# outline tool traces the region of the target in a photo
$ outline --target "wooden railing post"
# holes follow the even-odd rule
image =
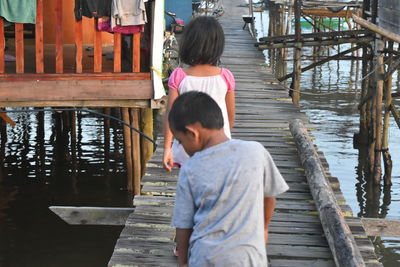
[[[82,73],[83,69],[82,65],[83,51],[83,47],[82,38],[83,40],[82,20],[75,22],[75,37],[74,35],[75,41],[75,50],[76,48],[75,55],[75,63],[76,73]]]
[[[62,9],[63,11],[62,4],[62,0],[56,0],[55,10],[56,22],[56,26],[55,24],[56,30],[56,73],[63,73],[63,37],[62,16]]]
[[[21,74],[19,73],[24,73],[24,32],[23,34],[24,25],[21,23],[15,23],[15,39],[16,67],[16,73]]]
[[[94,71],[95,73],[99,73],[102,72],[102,37],[101,33],[97,28],[97,19],[95,18],[93,18],[94,30]]]
[[[35,56],[36,62],[36,73],[44,73],[44,54],[43,33],[43,0],[37,0],[36,14],[35,35],[35,47],[36,52]]]
[[[135,33],[133,36],[133,49],[132,53],[133,57],[132,62],[132,71],[135,72],[140,72],[140,45],[141,33]]]
[[[5,71],[5,55],[4,51],[5,45],[4,28],[4,20],[1,16],[0,18],[0,73],[4,73]]]
[[[114,72],[121,72],[121,33],[114,33],[114,67]]]

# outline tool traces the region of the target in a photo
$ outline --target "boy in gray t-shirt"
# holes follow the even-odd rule
[[[183,166],[180,171],[172,225],[177,228],[177,243],[179,250],[178,262],[180,266],[231,266],[267,266],[265,243],[268,238],[268,226],[273,214],[275,206],[275,196],[288,190],[288,186],[280,174],[270,155],[260,143],[238,140],[231,140],[226,137],[223,130],[223,117],[220,109],[214,100],[206,94],[198,92],[189,92],[178,97],[174,103],[169,113],[169,121],[171,129],[176,139],[181,142],[186,151],[191,157]]]

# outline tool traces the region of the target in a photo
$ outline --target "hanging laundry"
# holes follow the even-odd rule
[[[111,12],[112,16],[111,23],[111,27],[113,28],[118,25],[123,26],[129,26],[142,25],[147,22],[146,12],[145,7],[144,0],[112,0]]]
[[[15,23],[27,23],[36,24],[36,0],[0,0],[0,16],[5,18],[7,21]]]
[[[76,20],[79,21],[81,20],[83,15],[84,16],[89,18],[96,17],[111,16],[111,6],[112,0],[75,0],[75,10],[74,8],[75,16]]]
[[[111,24],[110,17],[102,17],[98,19],[98,22],[97,27],[99,31],[103,31],[112,33],[131,34],[140,33],[144,31],[144,25],[136,25],[126,26],[116,25],[115,27],[111,28]]]

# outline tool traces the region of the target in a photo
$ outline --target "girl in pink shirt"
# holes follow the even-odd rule
[[[230,130],[232,129],[235,118],[235,97],[234,93],[235,81],[231,72],[227,69],[218,67],[224,47],[224,33],[222,28],[218,21],[213,17],[209,16],[200,16],[192,20],[185,28],[179,48],[179,56],[182,62],[189,66],[186,68],[178,68],[174,70],[168,81],[169,91],[166,115],[167,119],[169,111],[176,98],[181,94],[190,91],[200,91],[208,94],[216,101],[221,109],[224,120],[224,132],[230,139],[231,135]],[[164,150],[163,165],[167,171],[172,171],[172,166],[176,165],[181,166],[189,157],[183,148],[173,137],[168,122],[166,118],[164,133]]]

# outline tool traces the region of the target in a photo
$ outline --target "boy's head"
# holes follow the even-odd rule
[[[168,119],[171,130],[175,137],[183,146],[188,154],[192,155],[196,152],[202,150],[204,147],[204,141],[210,138],[214,134],[223,132],[224,121],[221,109],[215,101],[207,94],[195,91],[191,91],[180,95],[174,102],[168,115]]]
[[[210,64],[215,66],[219,64],[220,58],[223,52],[225,42],[223,29],[219,22],[213,16],[200,16],[193,19],[185,26],[183,35],[179,43],[179,56],[182,62],[188,65],[192,66],[200,64]]]

